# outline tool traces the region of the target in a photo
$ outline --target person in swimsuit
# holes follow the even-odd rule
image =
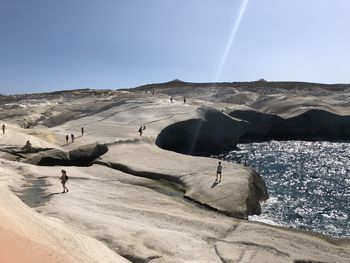
[[[65,170],[63,170],[62,169],[61,174],[60,180],[63,188],[63,192],[61,193],[68,193],[69,191],[67,187],[66,186],[66,182],[67,184],[68,177]]]
[[[216,181],[219,181],[220,182],[221,181],[222,171],[222,166],[220,160],[218,163],[216,177]],[[220,179],[218,180],[219,176],[220,174]]]

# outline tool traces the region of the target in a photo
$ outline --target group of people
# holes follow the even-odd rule
[[[67,180],[68,182],[68,177],[66,172],[65,170],[61,170],[61,175],[60,180],[62,185],[63,191],[62,193],[68,193],[69,191],[67,187],[66,186]],[[223,168],[221,163],[219,160],[217,168],[215,184],[219,184],[217,183],[221,182],[222,176],[222,168]],[[143,128],[142,126],[141,128]]]
[[[170,100],[171,104],[173,104],[174,103],[174,99],[171,95]],[[186,98],[184,95],[183,100],[184,104],[186,104]]]
[[[67,145],[69,142],[69,138],[71,138],[71,143],[74,143],[75,137],[76,136],[72,133],[70,136],[68,135],[65,136],[66,142]],[[81,127],[81,136],[84,136],[85,131],[84,127]]]
[[[67,172],[65,170],[61,170],[61,175],[60,180],[62,185],[63,191],[62,193],[67,193],[70,191],[69,190],[66,186],[66,184],[68,180]],[[217,170],[216,174],[216,178],[215,182],[221,182],[222,172],[222,167],[221,162],[218,162]],[[69,142],[69,138],[71,138],[71,143],[75,143],[74,142],[75,137],[73,133],[70,136],[68,135],[65,136],[67,145]],[[28,140],[23,148],[24,149],[31,149],[32,145],[30,141]],[[141,126],[138,131],[140,136],[142,136],[143,132],[146,128],[146,126]],[[4,134],[5,134],[6,128],[5,124],[2,124],[1,128],[3,133]],[[83,126],[81,129],[81,136],[84,136],[85,130]],[[183,99],[184,105],[186,102],[186,98],[184,95]],[[170,97],[170,100],[172,104],[173,102],[173,97]]]
[[[70,143],[69,142],[69,137],[71,137],[71,143],[75,143],[74,142],[75,137],[74,134],[69,135],[71,136],[67,135],[66,135],[65,139],[66,137],[66,144]]]

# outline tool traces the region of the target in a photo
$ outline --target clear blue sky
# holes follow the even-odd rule
[[[223,81],[248,81],[264,78],[268,80],[292,80],[333,83],[350,83],[350,0],[250,0],[245,3],[241,0],[54,0],[0,0],[0,93],[26,93],[78,88],[112,88],[131,87],[148,83],[169,81],[176,78],[187,81],[200,82]],[[231,39],[235,26],[239,22],[235,36]]]

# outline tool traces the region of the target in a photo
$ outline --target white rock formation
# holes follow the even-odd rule
[[[231,216],[242,218],[259,211],[259,201],[267,197],[266,189],[260,176],[250,168],[231,163],[223,162],[223,174],[221,183],[214,184],[217,160],[203,157],[194,157],[162,149],[156,146],[157,137],[165,129],[177,123],[195,120],[212,123],[212,119],[197,108],[217,108],[208,112],[214,114],[214,123],[205,135],[220,139],[216,145],[232,140],[234,145],[248,127],[246,122],[233,119],[220,111],[230,112],[238,106],[226,102],[237,102],[237,98],[230,100],[226,98],[241,90],[228,84],[224,87],[206,84],[195,89],[191,85],[177,81],[161,87],[144,87],[138,91],[89,91],[85,90],[28,96],[8,99],[0,105],[8,108],[7,115],[3,111],[1,117],[6,121],[8,128],[5,135],[0,135],[1,148],[7,150],[22,147],[28,137],[36,148],[54,148],[70,160],[72,156],[99,156],[85,146],[97,143],[108,145],[108,151],[88,167],[68,166],[38,166],[24,162],[31,156],[26,154],[15,162],[11,153],[2,151],[0,155],[0,234],[3,229],[9,229],[32,244],[33,258],[38,244],[43,248],[43,256],[53,262],[85,262],[196,262],[350,262],[350,243],[349,239],[337,240],[310,232],[283,228],[237,219]],[[263,100],[256,87],[251,88],[241,101],[257,111],[277,114],[285,118],[296,112],[290,103],[284,108],[268,99]],[[326,91],[321,94],[332,99],[326,100],[335,109],[332,113],[346,115],[348,104],[341,100],[347,98],[346,91],[341,99]],[[59,179],[61,169],[67,170],[69,194],[62,194]],[[38,128],[22,129],[17,126],[25,118]],[[65,145],[65,134],[76,134],[76,142]],[[289,93],[301,91],[286,90],[284,95],[276,96],[277,101],[288,99]],[[173,94],[175,98],[173,105],[164,93]],[[138,133],[139,126],[146,126],[141,138]],[[185,105],[181,99],[184,93],[188,99]],[[85,136],[80,136],[81,127],[85,128]],[[156,95],[152,96],[151,90],[156,90]],[[216,124],[217,119],[224,120]],[[31,111],[22,110],[29,107]]]

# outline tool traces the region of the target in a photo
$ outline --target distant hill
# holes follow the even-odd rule
[[[350,91],[350,84],[334,84],[314,83],[308,82],[286,81],[265,81],[237,82],[208,82],[200,83],[190,82],[186,82],[176,79],[175,80],[163,83],[146,84],[135,88],[137,90],[149,90],[170,89],[175,87],[178,88],[213,88],[211,87],[220,88],[225,88],[229,87],[238,89],[244,91],[256,91],[256,89],[269,88],[287,90],[294,90],[292,89],[302,90],[309,89],[307,90],[322,89],[332,91]]]
[[[94,95],[103,95],[112,94],[118,91],[155,91],[171,95],[175,94],[184,94],[198,91],[200,89],[205,91],[214,90],[217,92],[223,91],[222,92],[234,90],[237,92],[247,92],[245,91],[260,93],[301,93],[313,94],[335,92],[350,92],[350,84],[331,84],[289,81],[267,81],[263,80],[247,82],[205,82],[201,83],[191,82],[187,82],[176,79],[168,82],[147,84],[131,88],[125,88],[116,90],[104,89],[86,89],[62,90],[50,92],[12,95],[4,95],[0,94],[0,102],[28,99],[50,98],[63,97],[69,96],[82,97]]]

